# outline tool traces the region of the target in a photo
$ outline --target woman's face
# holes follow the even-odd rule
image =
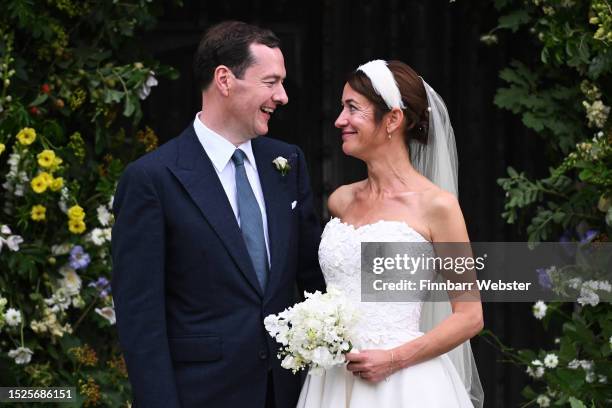
[[[344,87],[342,98],[342,110],[335,122],[335,126],[341,130],[343,144],[342,147],[344,153],[351,156],[363,159],[372,148],[385,141],[386,137],[386,133],[381,130],[381,123],[377,124],[375,120],[375,107],[366,97],[352,89],[348,83]]]

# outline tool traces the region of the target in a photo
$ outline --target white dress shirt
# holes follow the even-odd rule
[[[197,112],[194,122],[194,128],[199,141],[210,158],[229,201],[239,226],[240,224],[240,218],[238,208],[235,175],[235,166],[231,158],[237,147],[222,136],[208,128],[199,118],[201,112]],[[267,217],[263,193],[250,140],[238,146],[246,155],[246,159],[244,163],[247,177],[259,206],[262,217],[265,241],[269,264],[270,262],[270,256]]]

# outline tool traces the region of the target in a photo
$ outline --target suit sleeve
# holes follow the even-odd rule
[[[321,237],[321,228],[319,220],[315,213],[313,205],[313,194],[311,188],[309,176],[303,152],[296,145],[297,156],[298,184],[299,222],[298,263],[297,280],[298,288],[302,291],[314,292],[315,290],[325,291],[325,282],[319,265],[318,256],[318,249]]]
[[[169,349],[166,326],[165,299],[165,252],[164,219],[161,203],[150,178],[144,169],[131,164],[125,171],[118,186],[114,202],[115,223],[112,234],[112,247],[113,267],[112,288],[117,320],[117,325],[120,343],[126,362],[133,393],[137,406],[166,408],[180,406]]]

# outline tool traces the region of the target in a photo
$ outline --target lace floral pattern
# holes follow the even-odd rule
[[[360,250],[361,242],[427,242],[425,238],[404,222],[396,221],[382,221],[357,227],[344,223],[339,218],[332,218],[325,227],[319,250],[319,260],[327,284],[335,286],[345,292],[350,300],[356,302],[360,315],[360,319],[355,332],[355,345],[356,349],[393,347],[406,342],[423,334],[419,330],[419,324],[422,302],[361,302],[361,264]]]

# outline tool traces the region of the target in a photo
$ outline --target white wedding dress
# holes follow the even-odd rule
[[[422,302],[361,302],[360,242],[427,242],[425,238],[405,223],[397,221],[381,221],[356,228],[333,217],[324,230],[319,250],[319,260],[327,284],[335,286],[344,291],[347,296],[358,308],[360,319],[355,332],[354,347],[359,350],[372,349],[387,349],[398,346],[422,335],[419,326]],[[355,376],[342,365],[327,370],[320,376],[308,375],[301,392],[297,408],[405,408],[409,407],[430,408],[473,407],[464,385],[453,364],[446,354],[395,372],[385,381],[373,384]]]

